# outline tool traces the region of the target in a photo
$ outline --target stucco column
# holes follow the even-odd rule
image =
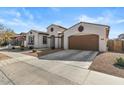
[[[66,36],[64,36],[64,49],[68,49],[68,37]]]
[[[59,48],[58,43],[58,38],[55,38],[55,48]]]
[[[47,38],[47,47],[50,48],[50,42],[51,38],[49,38],[51,37]]]
[[[103,52],[107,51],[107,46],[106,48],[107,44],[106,40],[104,40],[105,38],[101,36],[99,36],[99,51]]]

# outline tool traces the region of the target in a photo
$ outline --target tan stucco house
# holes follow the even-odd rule
[[[81,23],[78,23],[69,28],[66,28],[58,25],[52,24],[51,25],[47,27],[47,31],[46,33],[42,32],[32,32],[38,34],[33,38],[37,38],[36,40],[36,44],[33,46],[37,47],[36,46],[40,47],[57,48],[71,49],[88,50],[99,51],[104,52],[102,51],[107,51],[107,44],[108,38],[110,27],[106,25],[97,24],[84,22],[79,22]],[[43,40],[43,36],[46,36],[47,38],[47,44],[42,44]],[[28,34],[27,36],[31,35],[30,34],[30,30]],[[38,36],[39,35],[41,36]]]
[[[30,30],[26,35],[26,46],[29,47],[40,48],[44,48],[48,47],[47,40],[48,33],[43,32],[35,30]]]

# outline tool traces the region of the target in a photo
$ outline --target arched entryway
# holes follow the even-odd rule
[[[55,37],[56,36],[52,35],[50,41],[50,46],[51,48],[55,48]]]

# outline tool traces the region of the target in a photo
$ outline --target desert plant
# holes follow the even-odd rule
[[[20,47],[21,50],[24,50],[24,46],[22,44]]]
[[[35,47],[31,46],[30,45],[29,49],[33,49]]]
[[[55,47],[51,47],[52,50],[56,48]]]
[[[12,48],[13,49],[15,49],[14,45]]]
[[[117,58],[116,59],[116,65],[123,67],[124,67],[124,59],[121,57]]]
[[[33,54],[34,53],[38,51],[35,49],[32,50]]]

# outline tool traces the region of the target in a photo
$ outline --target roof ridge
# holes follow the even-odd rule
[[[36,30],[32,29],[29,31],[33,31],[38,33],[39,34],[49,34],[47,32]]]
[[[67,30],[68,29],[60,25],[56,24],[52,24],[47,27],[47,28],[52,25],[54,25]]]

